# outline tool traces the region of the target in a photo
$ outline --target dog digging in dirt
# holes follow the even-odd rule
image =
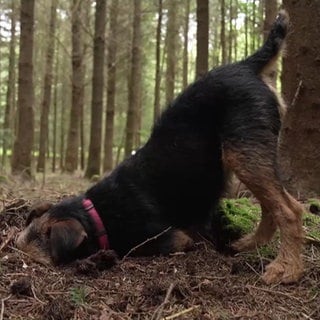
[[[277,257],[266,268],[263,279],[266,283],[282,282],[287,283],[298,281],[303,271],[301,254],[303,234],[301,216],[303,207],[282,187],[277,166],[277,147],[283,104],[264,79],[264,75],[273,65],[280,55],[287,31],[288,19],[286,12],[281,11],[275,21],[265,44],[255,53],[242,61],[213,69],[185,89],[167,108],[155,124],[150,137],[146,144],[133,155],[126,159],[109,175],[81,195],[51,206],[44,204],[32,211],[27,219],[27,227],[20,233],[17,242],[19,248],[37,259],[47,263],[63,264],[92,255],[100,249],[113,249],[121,258],[134,247],[144,242],[134,253],[141,255],[162,254],[186,250],[193,244],[187,232],[188,228],[205,223],[214,212],[224,189],[227,172],[232,171],[252,192],[261,204],[262,212],[261,221],[254,233],[245,236],[233,244],[233,248],[238,251],[251,250],[268,242],[279,227],[281,243]]]

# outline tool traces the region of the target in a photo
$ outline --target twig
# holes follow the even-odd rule
[[[15,227],[13,227],[9,230],[7,239],[1,244],[0,249],[0,253],[3,250],[14,237],[17,230]]]
[[[3,320],[5,306],[4,303],[5,301],[11,298],[11,294],[5,298],[1,299],[1,309],[0,316],[0,320]]]
[[[317,238],[313,236],[305,236],[304,238],[307,243],[312,243],[310,244],[318,245],[319,247],[320,243],[320,239]]]
[[[166,293],[165,299],[164,300],[161,304],[156,310],[151,319],[151,320],[155,319],[156,320],[160,320],[163,312],[164,307],[168,302],[171,294],[175,284],[171,283]]]
[[[185,314],[190,312],[197,308],[198,308],[198,306],[195,306],[188,308],[172,315],[162,318],[162,320],[170,320],[178,317]]]
[[[290,108],[291,106],[292,108],[295,104],[298,97],[299,96],[302,85],[302,80],[300,80],[296,91],[292,101],[291,104]]]
[[[133,252],[142,246],[151,241],[155,240],[161,236],[162,235],[169,231],[172,227],[170,226],[158,234],[152,237],[147,239],[141,243],[129,250],[129,252],[123,257],[121,261],[123,261]]]
[[[44,302],[38,298],[35,292],[35,289],[33,285],[31,285],[31,290],[34,296],[35,300],[37,300],[39,303],[44,304],[46,303]]]

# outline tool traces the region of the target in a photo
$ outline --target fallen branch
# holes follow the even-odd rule
[[[11,295],[10,295],[5,298],[1,299],[1,309],[0,316],[0,320],[3,320],[5,306],[4,303],[5,301],[11,298]]]
[[[157,239],[158,238],[162,235],[166,233],[167,232],[173,228],[170,226],[158,234],[154,236],[151,238],[146,239],[146,240],[129,250],[129,252],[123,257],[121,261],[124,261],[127,257],[131,255],[132,253],[133,252],[147,243]]]
[[[157,308],[151,319],[151,320],[155,319],[156,320],[160,320],[163,312],[164,307],[168,302],[171,294],[174,287],[174,284],[170,284],[170,285],[166,293],[165,299],[164,300],[161,305]]]

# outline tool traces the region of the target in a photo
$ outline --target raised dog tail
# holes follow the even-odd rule
[[[257,51],[255,53],[241,62],[251,67],[256,74],[267,73],[273,66],[276,62],[282,51],[287,33],[289,21],[289,16],[285,10],[281,10],[278,15],[270,31],[267,39],[263,46]]]

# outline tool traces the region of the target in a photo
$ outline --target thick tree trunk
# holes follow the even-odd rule
[[[185,15],[184,34],[184,38],[183,57],[183,88],[186,88],[188,84],[188,75],[189,57],[188,46],[189,40],[188,35],[189,37],[189,26],[190,6],[190,0],[185,0]]]
[[[15,52],[16,42],[16,31],[15,33],[16,25],[16,6],[14,1],[12,1],[11,8],[11,36],[9,48],[9,64],[8,77],[6,97],[6,103],[4,125],[3,144],[2,165],[4,169],[6,165],[7,150],[11,144],[12,139],[13,135],[13,131],[14,127],[13,118],[15,99],[15,66],[16,56]]]
[[[177,40],[177,33],[178,35],[177,27],[177,1],[168,1],[168,13],[167,30],[166,37],[167,55],[166,78],[166,104],[170,103],[174,97],[175,80],[176,68],[176,62]]]
[[[33,49],[34,27],[34,0],[21,0],[21,12],[20,21],[21,25],[20,38],[19,73],[18,88],[18,131],[13,150],[12,165],[12,174],[18,174],[18,173],[27,178],[31,178],[32,152],[34,133],[34,112],[33,108],[34,100],[33,75]]]
[[[320,38],[318,34],[320,27],[320,1],[302,1],[284,0],[284,6],[289,14],[293,32],[289,34],[287,45],[287,54],[284,59],[282,81],[282,88],[284,96],[289,106],[287,114],[284,123],[282,133],[280,151],[280,158],[286,184],[291,191],[295,191],[301,195],[305,195],[320,194],[320,164],[319,159],[320,129],[319,125],[320,113],[319,86],[320,88],[319,57]]]
[[[154,103],[154,121],[156,121],[160,115],[160,89],[161,75],[160,71],[161,57],[161,33],[163,10],[162,4],[162,0],[158,0],[158,19],[157,23],[156,40],[156,65],[155,76]],[[189,0],[186,1],[189,2]]]
[[[209,26],[209,5],[208,0],[197,0],[197,45],[196,68],[196,79],[199,78],[203,75],[208,71],[208,48]]]
[[[57,154],[57,137],[58,117],[58,93],[59,73],[59,46],[56,51],[55,72],[55,77],[53,93],[53,117],[52,146],[52,170],[53,174],[56,170]]]
[[[51,7],[50,22],[49,29],[48,44],[46,56],[45,72],[44,81],[44,90],[43,97],[41,105],[40,133],[39,148],[39,153],[37,167],[37,172],[44,172],[45,168],[46,150],[48,146],[49,124],[49,115],[51,100],[52,78],[53,61],[55,41],[56,18],[57,14],[56,10],[57,6],[57,0],[52,0]]]
[[[103,168],[104,172],[110,172],[113,168],[113,151],[114,129],[115,104],[116,90],[116,75],[117,67],[116,69],[117,46],[118,36],[117,38],[118,28],[118,20],[119,0],[113,0],[111,5],[110,12],[110,34],[108,48],[108,70],[107,93],[106,116],[105,130],[104,149],[104,161]]]
[[[101,165],[102,128],[102,115],[103,105],[104,73],[105,39],[106,17],[106,0],[96,0],[95,23],[94,47],[93,60],[93,67],[92,90],[91,119],[91,126],[88,163],[85,175],[88,179],[95,175],[100,175]]]
[[[134,12],[133,29],[132,52],[131,71],[129,84],[128,101],[128,108],[126,130],[125,155],[127,157],[131,154],[132,150],[136,147],[135,142],[137,136],[137,132],[139,127],[140,105],[141,93],[141,0],[134,0]]]
[[[83,45],[81,20],[82,12],[82,1],[73,0],[73,5],[71,9],[72,13],[72,101],[68,134],[66,153],[65,166],[64,168],[67,172],[72,173],[78,168],[79,142],[80,115],[82,107],[84,103],[84,80],[83,57]]]

